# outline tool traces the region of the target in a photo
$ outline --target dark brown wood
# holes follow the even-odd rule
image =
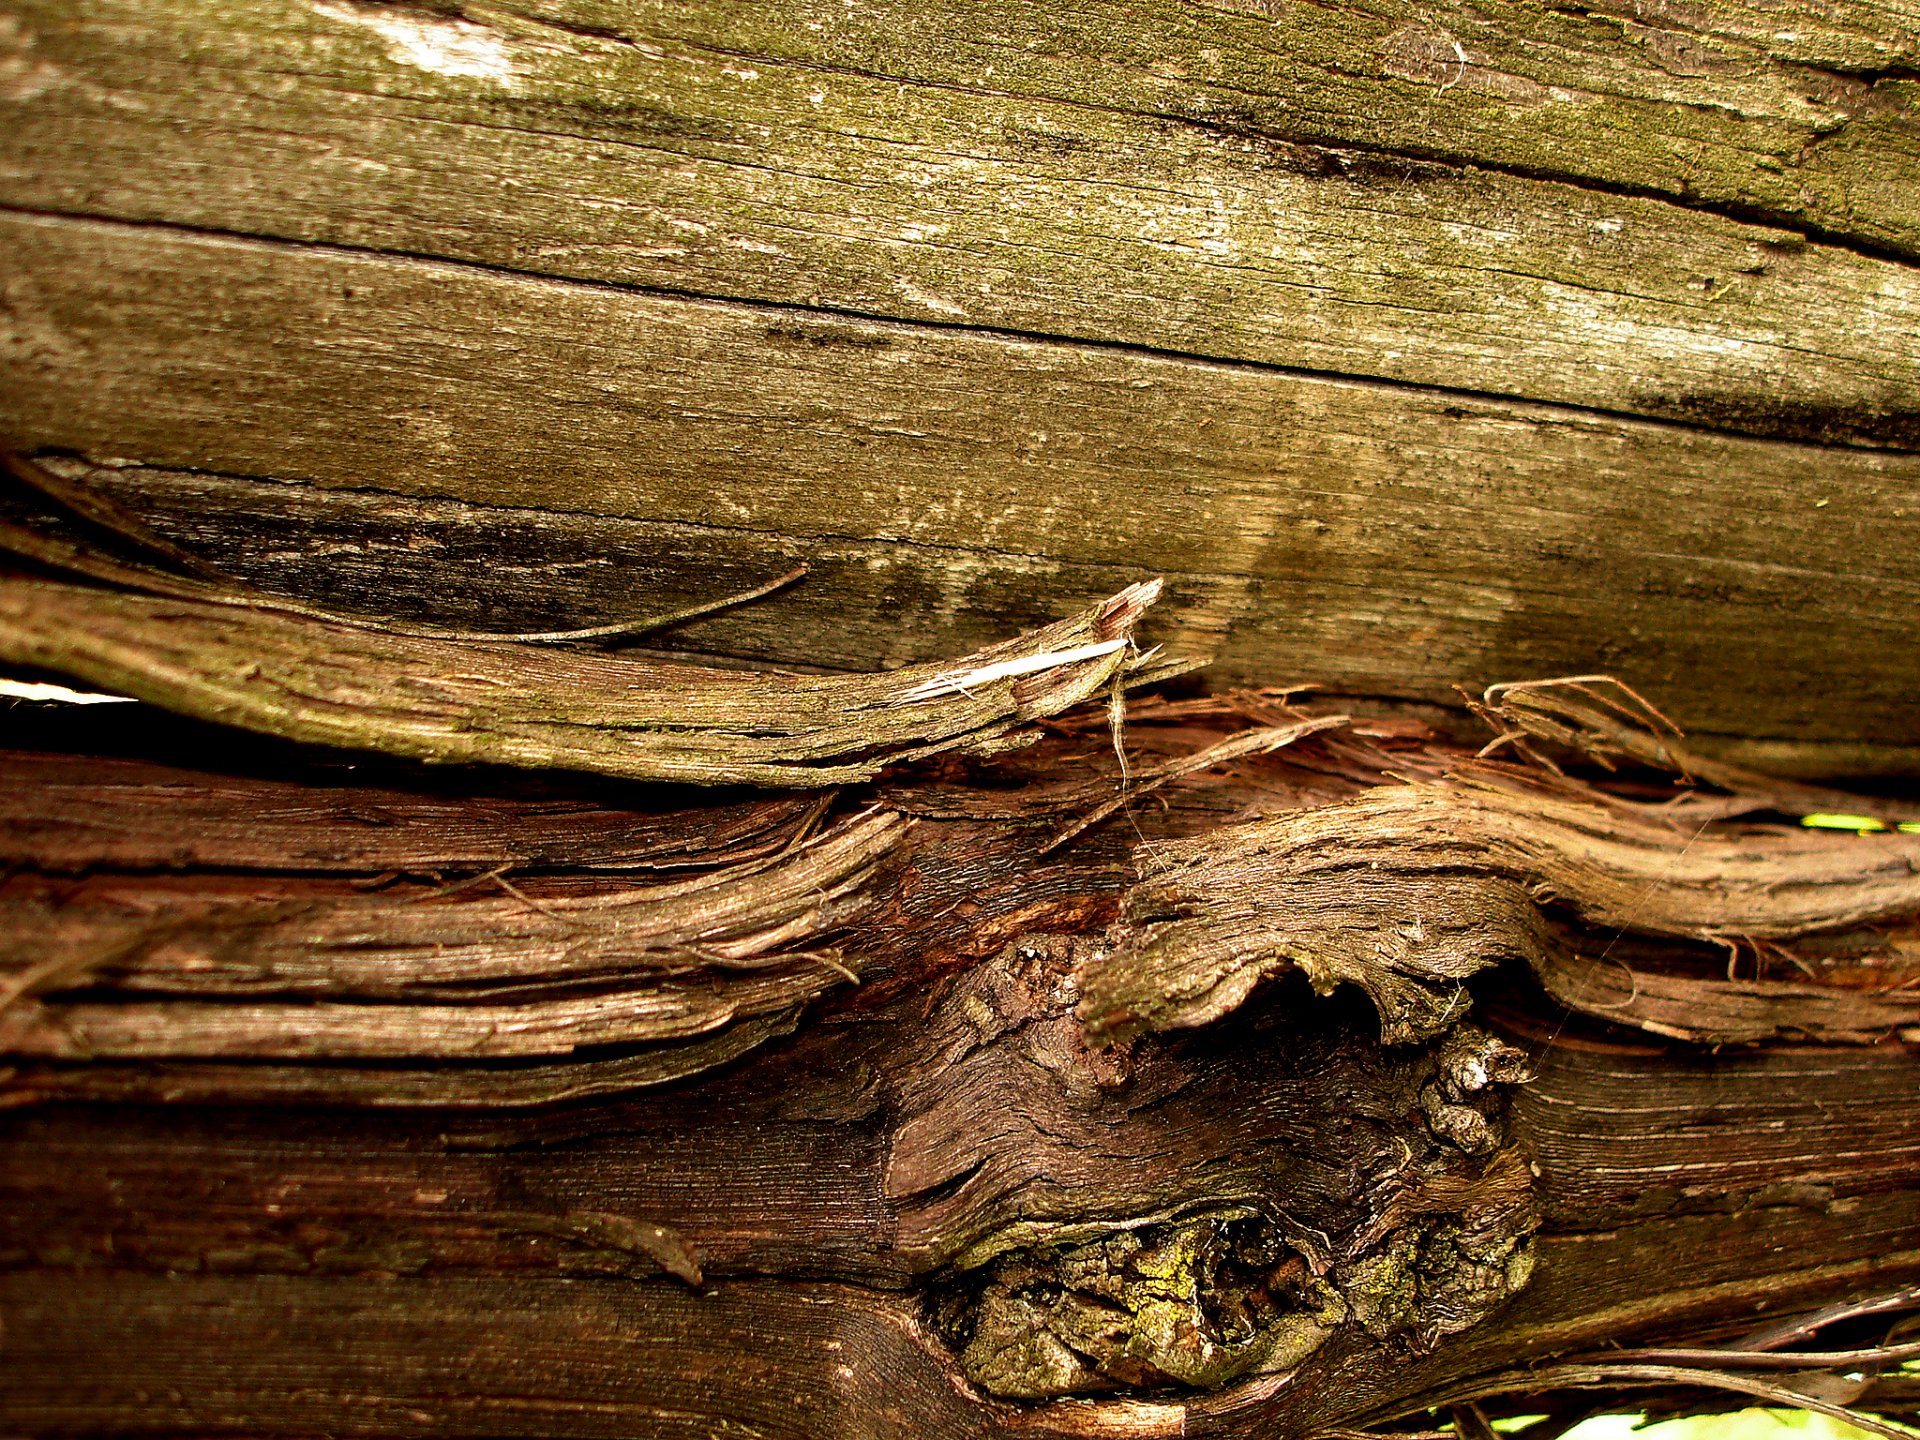
[[[26,751],[0,758],[12,786],[0,820],[0,858],[46,871],[247,870],[438,876],[510,866],[514,870],[669,872],[706,868],[781,848],[817,805],[805,797],[781,795],[710,806],[631,790],[612,805],[567,788],[504,781],[477,786],[469,778],[449,775],[441,787],[404,789],[361,782],[346,767],[314,767],[299,777],[188,772],[129,757],[80,756]]]
[[[1495,1414],[1561,1403],[1526,1394],[1525,1366],[1597,1376],[1614,1345],[1721,1346],[1775,1318],[1920,1284],[1920,1146],[1910,1116],[1920,1070],[1887,1021],[1845,1045],[1776,1042],[1721,1050],[1660,1038],[1661,1017],[1576,993],[1588,1016],[1552,1003],[1521,965],[1483,972],[1426,1034],[1384,1046],[1375,1001],[1349,985],[1324,998],[1283,965],[1208,1022],[1103,1044],[1081,1021],[1086,990],[1163,899],[1137,867],[1175,847],[1238,846],[1318,817],[1327,839],[1268,865],[1392,894],[1415,840],[1377,844],[1372,867],[1337,858],[1369,831],[1336,818],[1404,795],[1479,797],[1478,823],[1525,850],[1529,816],[1485,809],[1492,786],[1532,785],[1561,798],[1532,817],[1566,845],[1574,782],[1488,768],[1416,723],[1337,720],[1295,727],[1289,744],[1221,745],[1245,722],[1310,718],[1277,695],[1136,704],[1126,732],[1136,779],[1160,787],[1075,833],[1118,776],[1105,710],[1068,716],[1039,746],[987,762],[946,761],[736,833],[725,803],[701,833],[739,838],[675,895],[779,874],[812,852],[765,848],[799,819],[831,838],[873,805],[907,819],[855,905],[824,920],[821,935],[856,973],[782,1036],[756,1032],[665,1074],[673,1049],[636,1044],[518,1070],[449,1055],[436,1077],[326,1063],[16,1059],[0,1124],[0,1416],[19,1431],[477,1436],[749,1433],[773,1436],[1308,1434],[1379,1423],[1468,1392]],[[45,827],[45,797],[0,786],[0,823],[19,865],[0,907],[59,901],[63,925],[98,924],[131,905],[239,903],[266,888],[309,897],[299,925],[350,895],[367,915],[505,910],[514,896],[392,878],[367,889],[364,852],[318,857],[293,828],[238,829],[264,782],[222,776],[165,734],[97,773],[103,846],[93,874],[76,876],[74,834]],[[1782,1005],[1850,983],[1896,991],[1920,972],[1913,949],[1848,908],[1908,862],[1901,835],[1802,840],[1711,818],[1748,865],[1852,865],[1818,944],[1782,923],[1768,974],[1737,983]],[[1737,873],[1712,863],[1717,834],[1670,850],[1694,877],[1641,917],[1608,907],[1605,884],[1519,931],[1711,1000],[1723,990],[1679,914],[1738,895]],[[56,980],[31,1002],[52,1026],[112,997],[125,1008],[207,1005],[258,960],[190,946]],[[138,871],[147,796],[186,791],[213,835],[245,834],[240,870]],[[426,851],[472,828],[441,782],[389,765],[351,793],[386,796]],[[616,883],[589,858],[502,875],[530,904],[568,908]],[[1696,1404],[1712,1366],[1689,1361],[1630,1395]],[[17,752],[16,776],[59,776],[80,811],[89,782],[70,758]],[[1628,816],[1653,778],[1639,773],[1585,802]],[[1875,1337],[1829,1323],[1793,1343],[1838,1351]],[[1914,1403],[1889,1384],[1859,1402],[1898,1416]],[[538,955],[489,921],[501,957]],[[352,990],[354,969],[319,965],[312,977]],[[1455,859],[1455,901],[1478,883]]]

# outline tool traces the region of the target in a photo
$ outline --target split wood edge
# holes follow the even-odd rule
[[[132,594],[16,574],[0,576],[0,663],[44,670],[189,716],[298,741],[449,764],[488,764],[584,772],[631,780],[811,788],[868,780],[887,767],[952,750],[983,754],[1032,739],[1029,724],[1099,694],[1118,678],[1137,683],[1188,667],[1134,651],[1132,632],[1163,588],[1158,580],[1136,584],[1072,617],[959,659],[864,675],[798,675],[722,670],[629,657],[553,650],[525,642],[451,639],[296,612],[255,597]]]

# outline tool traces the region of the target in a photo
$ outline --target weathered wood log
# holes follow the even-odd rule
[[[1920,807],[1847,784],[1920,774],[1916,17],[1901,6],[1806,6],[1091,0],[1081,6],[442,0],[0,0],[0,444],[32,457],[0,492],[0,676],[104,686],[145,704],[0,708],[0,1432],[26,1434],[1413,1437],[1487,1440],[1487,1419],[1540,1413],[1539,1440],[1601,1403],[1681,1412],[1773,1400],[1886,1423],[1920,1418],[1909,1337],[1920,1318]],[[1208,655],[1211,679],[1168,698],[1122,689]],[[485,637],[597,631],[617,649]]]
[[[327,569],[368,523],[445,524],[497,566],[467,586],[423,563],[417,582],[449,619],[546,606],[569,622],[631,612],[631,595],[594,557],[642,560],[659,609],[711,595],[715,573],[760,580],[804,557],[816,578],[795,609],[689,626],[691,650],[854,669],[954,653],[1157,572],[1169,575],[1172,633],[1215,652],[1230,683],[1315,679],[1356,693],[1452,704],[1452,683],[1603,667],[1661,692],[1700,740],[1803,774],[1916,770],[1908,617],[1915,593],[1911,248],[1911,16],[1835,5],[1785,27],[1736,6],[1638,12],[1155,5],[1064,16],[988,6],[937,18],[831,8],[770,27],[725,5],[658,7],[182,3],[65,9],[17,0],[8,9],[0,201],[8,258],[0,427],[17,445],[144,462],[119,487],[149,519],[315,594],[354,582]],[[294,492],[249,479],[462,500],[493,510]],[[289,548],[268,540],[295,513],[311,528]],[[501,561],[528,591],[501,596]]]
[[[742,1015],[719,1053],[643,1042],[516,1070],[420,1022],[411,1032],[441,1073],[356,1068],[346,1031],[313,1027],[304,1082],[261,1036],[209,1050],[196,1037],[208,1005],[298,1017],[322,986],[387,1022],[399,1000],[515,1026],[583,980],[607,1014],[658,984],[638,962],[586,973],[577,935],[557,971],[548,920],[604,911],[607,875],[555,863],[518,869],[505,897],[397,881],[330,900],[315,869],[366,875],[377,852],[320,863],[296,833],[248,836],[239,883],[129,872],[64,882],[22,871],[0,893],[20,966],[47,952],[19,917],[38,906],[74,940],[135,921],[152,943],[98,946],[12,1015],[0,1241],[10,1342],[0,1413],[28,1431],[147,1427],[477,1434],[502,1424],[547,1434],[697,1433],[734,1424],[777,1435],[1225,1433],[1254,1422],[1279,1435],[1419,1414],[1432,1397],[1540,1389],[1513,1367],[1571,1355],[1605,1378],[1609,1343],[1717,1344],[1769,1315],[1920,1282],[1920,1156],[1910,1119],[1915,1062],[1891,1034],[1920,955],[1910,932],[1859,922],[1920,911],[1914,898],[1858,901],[1910,882],[1912,836],[1787,837],[1723,819],[1666,831],[1669,862],[1695,878],[1631,915],[1606,814],[1640,847],[1659,843],[1630,798],[1592,791],[1585,832],[1484,808],[1529,781],[1403,723],[1325,725],[1258,753],[1209,743],[1249,700],[1141,707],[1129,727],[1137,775],[1167,774],[1160,798],[1052,846],[1116,762],[1099,721],[969,771],[907,776],[839,804],[915,816],[863,885],[874,898],[809,920],[861,983],[779,1046]],[[1412,1043],[1380,1045],[1395,1013],[1350,990],[1319,1000],[1303,982],[1244,988],[1204,1026],[1102,1046],[1082,1024],[1105,969],[1158,926],[1165,880],[1134,884],[1125,851],[1261,853],[1274,879],[1406,914],[1408,881],[1453,872],[1431,898],[1472,905],[1479,885],[1547,834],[1559,848],[1557,945],[1688,995],[1701,1016],[1727,995],[1764,995],[1784,1013],[1816,994],[1884,1009],[1847,1047],[1774,1044],[1703,1061],[1699,1052],[1630,1038],[1665,1021],[1577,981],[1558,987],[1580,1014],[1556,1012],[1511,968],[1467,990]],[[1742,883],[1712,858],[1726,846],[1790,883],[1803,872],[1833,907],[1817,914],[1779,885],[1749,893],[1810,979],[1701,976],[1681,911],[1715,934],[1769,928],[1700,888]],[[152,788],[192,789],[220,835],[255,791],[127,759],[99,778],[103,835],[134,825]],[[1396,769],[1480,809],[1464,830],[1443,805],[1425,823],[1451,859],[1338,822],[1353,805],[1403,796]],[[36,1034],[84,1035],[111,998],[126,1029],[189,1061],[49,1059]],[[487,948],[339,958],[305,948],[356,908],[356,945],[395,924],[420,940],[477,925]],[[16,858],[73,853],[36,796],[1,786],[0,830]],[[667,891],[690,901],[819,863],[805,845],[774,857],[746,855]],[[1264,972],[1352,933],[1351,913],[1299,909]],[[703,898],[680,924],[681,963],[713,967],[722,911]],[[1477,921],[1520,957],[1545,919],[1526,900]],[[123,1378],[75,1386],[102,1335],[128,1360]],[[351,798],[408,814],[405,771]],[[1349,972],[1370,996],[1391,996],[1385,958]],[[622,912],[676,914],[646,890],[616,892]],[[1262,835],[1320,821],[1288,860]],[[1664,1388],[1722,1381],[1710,1360],[1692,1360]],[[1223,772],[1160,762],[1191,750],[1234,757]],[[168,1114],[48,1101],[171,1101]],[[1856,1385],[1855,1401],[1899,1415],[1906,1402]],[[267,1329],[213,1370],[195,1358]],[[1216,916],[1236,893],[1225,879],[1201,888]],[[1826,1404],[1805,1374],[1781,1383]],[[777,943],[819,948],[802,927]]]

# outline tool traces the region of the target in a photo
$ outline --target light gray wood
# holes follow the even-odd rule
[[[446,257],[521,271],[1141,346],[1548,400],[1773,434],[1914,445],[1920,277],[1902,261],[1851,246],[1915,244],[1916,148],[1908,81],[1806,67],[1897,66],[1912,48],[1911,16],[1835,7],[1794,28],[1730,6],[1648,20],[1377,4],[1224,15],[1195,5],[1097,6],[1069,19],[1029,6],[948,7],[936,19],[892,5],[849,20],[824,3],[766,14],[738,5],[469,7],[468,18],[359,0],[100,0],[79,16],[58,0],[10,0],[0,92],[0,203]],[[1776,219],[1756,225],[1691,207],[1694,199]]]
[[[1175,118],[1211,129],[1503,167],[1601,188],[1635,187],[1689,203],[1759,211],[1841,237],[1920,249],[1920,218],[1910,203],[1916,158],[1911,67],[1920,47],[1920,10],[1908,0],[1817,0],[1785,6],[1763,0],[1602,0],[1577,6],[1365,0],[1293,5],[1270,0],[1092,0],[1052,8],[998,0],[928,11],[905,0],[853,6],[822,0],[768,7],[603,0],[533,0],[502,11],[621,34],[737,54]]]
[[[0,325],[0,429],[16,441],[191,469],[423,497],[406,500],[141,471],[122,473],[114,491],[183,538],[219,533],[221,561],[314,586],[337,542],[346,593],[378,601],[387,570],[418,596],[440,584],[443,614],[501,609],[500,595],[580,596],[582,622],[656,611],[812,563],[815,573],[792,593],[681,628],[674,643],[719,653],[861,668],[959,652],[1157,573],[1170,577],[1149,638],[1218,654],[1215,683],[1319,681],[1350,692],[1451,701],[1452,685],[1607,668],[1646,690],[1693,730],[1730,737],[1775,766],[1828,771],[1913,767],[1920,728],[1912,616],[1920,596],[1920,459],[1895,453],[1768,442],[1571,411],[1053,342],[672,299],[451,265],[64,219],[0,218],[11,277]],[[625,603],[610,557],[652,556]],[[436,571],[446,539],[476,558]]]

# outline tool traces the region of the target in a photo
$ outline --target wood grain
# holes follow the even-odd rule
[[[1496,1319],[1420,1361],[1361,1347],[1281,1388],[1257,1383],[1219,1393],[1009,1407],[949,1380],[949,1360],[887,1244],[895,1204],[879,1188],[893,1121],[852,1067],[835,1081],[800,1056],[794,1094],[778,1095],[783,1062],[636,1105],[524,1117],[397,1117],[186,1111],[159,1129],[141,1112],[71,1106],[0,1116],[0,1311],[8,1320],[9,1365],[0,1371],[0,1413],[28,1432],[148,1429],[397,1435],[706,1433],[727,1422],[767,1436],[1245,1434],[1297,1435],[1479,1370],[1619,1341],[1717,1334],[1920,1277],[1910,1057],[1883,1051],[1772,1050],[1712,1064],[1580,1030],[1527,1030],[1510,1032],[1534,1054],[1539,1074],[1520,1094],[1515,1124],[1544,1173],[1547,1217],[1535,1279]],[[657,1219],[688,1239],[712,1273],[700,1293],[596,1239],[584,1216],[606,1213]],[[1169,1098],[1183,1111],[1254,1052],[1217,1046]],[[1161,1106],[1145,1105],[1117,1131],[1151,1147]],[[1236,1125],[1254,1124],[1274,1094],[1249,1084]],[[1253,1153],[1287,1169],[1284,1138]],[[123,1359],[102,1373],[103,1343]]]
[[[1155,348],[1688,419],[1764,433],[1913,444],[1920,280],[1908,264],[1806,235],[1807,226],[1913,247],[1910,189],[1920,168],[1910,80],[1825,71],[1788,56],[1834,50],[1883,70],[1912,44],[1911,18],[1896,12],[1863,37],[1845,11],[1790,42],[1736,14],[1577,17],[1508,6],[1290,6],[1286,20],[1167,4],[1041,20],[1023,6],[969,7],[932,25],[885,5],[850,21],[825,4],[759,22],[732,6],[474,5],[467,17],[360,0],[120,0],[76,15],[50,0],[14,0],[3,204],[460,259],[511,270]],[[1750,223],[1673,202],[1701,198],[1794,223]]]
[[[1609,668],[1661,700],[1691,729],[1737,737],[1772,766],[1816,771],[1911,770],[1920,737],[1911,618],[1920,586],[1920,460],[1905,455],[1759,441],[1498,400],[1452,397],[1102,348],[686,301],[403,259],[16,215],[0,221],[14,273],[0,330],[0,429],[21,441],[216,473],[203,477],[132,470],[98,483],[231,568],[305,595],[490,622],[506,610],[539,624],[608,620],[706,599],[808,562],[814,576],[793,592],[678,629],[672,643],[709,652],[860,669],[958,652],[1156,573],[1170,579],[1154,639],[1216,654],[1219,683],[1316,680],[1350,692],[1449,701],[1453,685]],[[252,475],[414,495],[413,501],[221,479]]]
[[[860,672],[964,653],[1164,574],[1152,642],[1216,654],[1215,686],[1318,680],[1376,707],[1448,704],[1452,685],[1608,668],[1656,698],[1712,753],[1818,774],[1920,774],[1914,616],[1920,608],[1920,16],[1910,1],[1078,0],[1067,6],[682,0],[0,0],[0,434],[243,580],[314,605],[475,628],[561,629],[684,607],[810,565],[805,586],[661,636],[683,658]],[[1054,849],[1086,805],[1114,812],[1108,712],[1057,719],[1032,751],[939,765],[838,798],[677,814],[618,779],[493,792],[484,770],[433,783],[390,761],[343,785],[339,762],[116,705],[69,724],[1,716],[11,743],[107,749],[111,763],[0,752],[0,826],[0,1044],[0,1429],[33,1433],[846,1437],[1307,1435],[1423,1411],[1451,1385],[1627,1343],[1716,1344],[1796,1312],[1920,1283],[1920,1165],[1911,1045],[1913,837],[1785,837],[1742,820],[1812,800],[1740,775],[1628,854],[1563,854],[1538,798],[1479,823],[1369,787],[1458,765],[1467,751],[1404,719],[1235,749],[1228,727],[1300,720],[1268,694],[1156,703],[1132,722],[1136,780],[1167,783]],[[1131,938],[1190,922],[1247,942],[1231,1015],[1098,1046],[1076,1016]],[[1360,897],[1354,980],[1503,928],[1445,977],[1447,1033],[1381,1048],[1376,1004],[1262,968],[1311,917],[1288,880]],[[18,620],[12,656],[139,688],[119,642],[191,648],[193,608],[11,573],[0,584]],[[653,677],[656,700],[687,701],[666,657],[545,651],[523,698],[570,721],[625,713],[593,687]],[[813,695],[830,730],[851,676],[707,677],[715,694]],[[312,700],[419,724],[422,692],[372,684],[366,666]],[[1244,844],[1387,809],[1374,863],[1357,846]],[[1520,931],[1592,960],[1538,983],[1510,958]],[[237,625],[223,672],[246,699],[272,625]],[[377,873],[509,865],[496,894]],[[613,868],[722,859],[733,864],[627,890]],[[1238,889],[1201,863],[1176,887],[1154,857],[1241,856]],[[876,842],[838,866],[819,853],[837,815]],[[460,713],[432,759],[484,759]],[[317,645],[310,623],[283,634],[296,682]],[[80,535],[8,493],[0,517]],[[1862,1402],[1920,1415],[1909,1378]],[[1665,730],[1629,754],[1684,769]],[[1609,791],[1616,809],[1652,794],[1643,771]],[[1746,981],[1702,937],[1753,950]],[[847,776],[880,757],[841,734]]]
[[[1843,238],[1915,249],[1915,217],[1905,195],[1914,163],[1911,77],[1900,73],[1920,48],[1920,16],[1911,5],[1822,0],[1785,11],[1745,0],[1663,5],[1610,2],[1576,7],[1343,0],[1339,4],[1285,5],[1263,0],[1098,0],[1040,11],[994,0],[930,17],[898,0],[852,7],[810,2],[772,16],[719,3],[630,5],[598,0],[536,0],[504,9],[551,24],[588,23],[611,33],[756,58],[1168,118],[1231,133],[1355,148],[1354,165],[1380,154],[1452,160],[1563,180],[1597,190],[1640,188],[1682,204],[1751,210]]]
[[[782,796],[694,809],[692,794],[625,794],[610,803],[579,786],[526,784],[516,792],[475,786],[472,777],[449,776],[437,792],[377,785],[336,766],[270,776],[181,771],[132,758],[3,752],[0,766],[11,779],[0,809],[0,859],[46,871],[194,869],[426,875],[510,866],[517,872],[548,869],[648,872],[699,869],[774,852],[792,842],[811,802],[799,796]]]

